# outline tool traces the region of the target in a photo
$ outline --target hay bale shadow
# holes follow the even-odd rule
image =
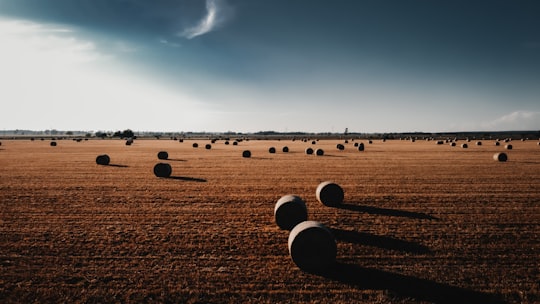
[[[114,164],[109,164],[106,166],[115,167],[126,168],[130,167],[128,165]]]
[[[170,158],[166,160],[170,161],[185,162],[187,162],[187,160],[181,159],[172,159]]]
[[[438,220],[438,218],[424,213],[399,210],[366,206],[361,205],[347,204],[339,204],[336,208],[365,213],[377,215],[383,215],[401,217],[405,217],[415,219],[419,219]]]
[[[207,182],[207,180],[205,179],[191,177],[175,176],[169,176],[171,177],[166,177],[164,178],[170,179],[186,181],[201,182]]]
[[[330,228],[336,240],[356,244],[364,245],[386,249],[393,250],[415,254],[426,254],[431,253],[430,249],[426,246],[413,242],[407,241],[385,236],[381,236],[368,233],[340,229],[334,228]]]
[[[390,295],[400,298],[414,298],[421,301],[426,301],[436,303],[505,303],[498,295],[486,293],[419,278],[375,269],[362,267],[358,265],[341,263],[338,262],[331,268],[323,272],[313,274],[319,275],[329,279],[341,282],[365,290],[383,290],[388,291]]]

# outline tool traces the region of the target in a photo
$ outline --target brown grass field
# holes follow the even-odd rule
[[[209,140],[197,140],[199,149],[192,148],[193,141],[139,140],[127,147],[122,140],[92,140],[80,142],[62,140],[53,148],[48,141],[2,140],[0,151],[0,303],[105,303],[404,303],[540,303],[540,148],[535,141],[513,141],[513,150],[507,151],[487,140],[479,147],[472,141],[467,149],[440,145],[432,141],[364,141],[366,150],[359,153],[350,141],[343,152],[335,149],[340,140],[321,140],[314,146],[325,149],[325,156],[305,155],[304,150],[312,142],[249,140],[233,146],[218,140],[209,151],[203,147]],[[274,203],[285,194],[297,194],[306,201],[310,220],[320,221],[333,231],[338,249],[336,266],[325,273],[305,273],[292,262],[287,249],[288,231],[278,229],[273,216]],[[345,192],[345,203],[339,208],[326,207],[315,199],[317,184],[327,179],[340,184]],[[159,150],[168,150],[173,178],[156,178],[152,172]],[[95,156],[106,153],[111,157],[111,166],[96,165]],[[508,162],[495,162],[492,157],[495,152],[507,152]],[[242,158],[241,152],[250,149],[252,158]],[[277,154],[267,153],[270,146],[276,147]],[[282,146],[290,147],[290,153],[281,153]]]

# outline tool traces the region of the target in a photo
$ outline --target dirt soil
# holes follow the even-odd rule
[[[513,141],[511,151],[486,139],[480,147],[470,141],[468,149],[447,145],[437,145],[435,141],[377,140],[370,144],[366,141],[321,140],[314,144],[297,140],[252,140],[226,145],[223,139],[204,149],[209,140],[137,140],[129,147],[121,140],[93,139],[86,141],[59,140],[57,147],[51,147],[48,140],[3,140],[0,149],[0,303],[141,303],[491,303],[540,303],[540,147],[536,141]],[[292,262],[287,247],[288,232],[277,228],[273,214],[275,202],[285,194],[297,194],[306,201],[309,220],[316,220],[330,228],[336,238],[338,251],[336,266],[322,273],[305,273]],[[335,181],[345,190],[345,201],[340,207],[327,207],[316,201],[315,190],[322,181]],[[152,167],[159,162],[169,163],[173,167],[172,178],[156,178]],[[108,154],[112,160],[109,166],[96,165],[95,159],[100,154]],[[325,156],[305,155],[306,147],[324,148]],[[498,162],[492,159],[495,152],[507,152],[508,162]],[[169,160],[157,160],[158,151],[168,151]],[[365,151],[359,152],[353,145],[359,142],[365,143]],[[252,158],[241,157],[244,150],[252,151]],[[336,148],[338,142],[346,145],[343,152]],[[290,153],[282,153],[283,146],[289,146]],[[276,147],[275,155],[268,152],[270,147]]]

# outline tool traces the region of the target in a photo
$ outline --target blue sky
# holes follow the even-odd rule
[[[254,132],[263,130],[321,132],[341,132],[346,128],[353,132],[424,132],[497,130],[540,130],[540,3],[536,1],[511,1],[345,0],[329,1],[305,0],[275,1],[253,0],[0,0],[0,95],[2,115],[0,129],[116,130],[131,129],[141,131],[221,131]]]

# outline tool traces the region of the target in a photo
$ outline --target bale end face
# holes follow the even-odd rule
[[[50,146],[54,147],[58,145],[57,144],[55,141],[51,141],[53,142],[50,142]]]
[[[289,148],[286,146],[285,145],[282,149],[282,152],[287,153],[289,152]]]
[[[269,153],[273,154],[277,152],[276,151],[275,147],[270,147],[269,149]]]
[[[315,151],[311,148],[306,148],[305,153],[309,155],[313,154],[314,152]]]
[[[500,152],[502,153],[496,153],[493,155],[493,159],[496,161],[502,162],[506,162],[508,159],[507,155],[508,154]]]
[[[192,146],[194,148],[198,148],[198,143],[193,143]]]
[[[323,156],[324,154],[324,150],[322,149],[317,149],[315,152],[317,156]]]
[[[250,158],[251,156],[251,152],[248,150],[246,150],[242,152],[242,157],[246,158]]]
[[[322,224],[314,221],[304,221],[295,226],[289,234],[288,245],[290,255],[294,263],[301,269],[307,271],[323,271],[331,267],[335,264],[337,253],[337,247],[335,239],[331,231]]]
[[[276,203],[274,210],[274,215],[276,223],[280,229],[287,230],[291,230],[298,224],[302,222],[307,220],[308,215],[307,212],[307,208],[304,201],[299,197],[295,195],[285,195],[279,199]]]
[[[169,159],[168,158],[168,152],[164,151],[159,151],[157,155],[158,159],[163,160]]]
[[[205,149],[210,150],[212,148],[211,144],[206,144],[205,147]]]
[[[98,165],[102,165],[106,166],[109,165],[110,161],[110,157],[108,155],[104,154],[102,155],[98,155],[96,158],[96,162]]]
[[[171,176],[172,172],[172,167],[167,163],[159,163],[155,165],[153,170],[156,177],[163,177],[167,178]]]
[[[511,144],[507,144],[506,146],[505,144],[505,149],[509,150],[513,149],[513,146]]]
[[[317,200],[326,206],[330,207],[339,205],[343,202],[344,198],[344,192],[342,188],[338,184],[328,181],[319,184],[316,190],[316,194]]]

